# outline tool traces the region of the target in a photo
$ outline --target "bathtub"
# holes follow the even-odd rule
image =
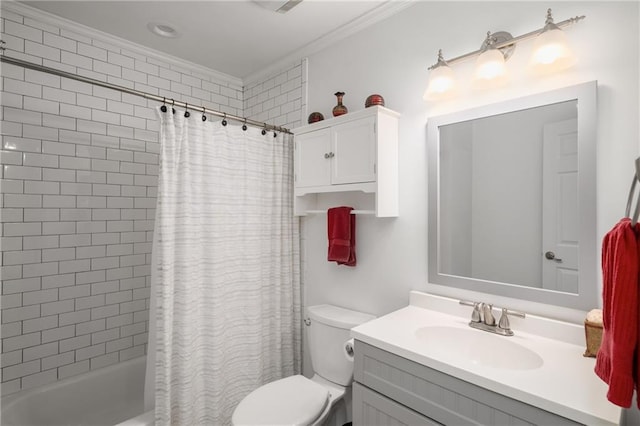
[[[143,413],[144,400],[143,395],[146,357],[143,356],[36,388],[23,391],[2,397],[0,424],[8,426],[52,426],[56,425],[75,426],[111,426],[120,424],[130,426],[153,425],[153,412]]]

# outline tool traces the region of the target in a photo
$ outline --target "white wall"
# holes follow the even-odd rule
[[[306,304],[331,303],[380,315],[406,305],[409,290],[414,289],[505,304],[514,308],[578,321],[584,314],[575,311],[431,285],[427,283],[427,183],[426,124],[428,116],[441,114],[593,80],[598,80],[598,141],[597,232],[598,242],[623,214],[634,159],[638,154],[638,70],[638,3],[588,2],[541,3],[537,2],[418,2],[398,14],[309,57],[308,111],[319,111],[327,116],[336,102],[333,93],[339,90],[346,92],[344,103],[352,111],[363,108],[366,97],[373,92],[383,94],[388,108],[401,112],[400,133],[400,216],[394,220],[358,216],[358,266],[354,269],[326,262],[326,218],[321,216],[306,217],[304,231]],[[508,64],[512,71],[512,81],[504,88],[490,92],[473,91],[463,84],[458,97],[447,102],[427,104],[421,100],[428,76],[427,67],[435,62],[437,50],[442,47],[447,58],[478,49],[487,30],[506,30],[517,36],[543,26],[547,6],[552,8],[557,21],[584,14],[588,17],[565,32],[580,62],[571,70],[542,78],[533,78],[525,72],[532,41],[520,42]],[[453,65],[459,76],[471,72],[472,61]]]

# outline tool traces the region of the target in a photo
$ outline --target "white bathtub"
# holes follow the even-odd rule
[[[153,412],[143,413],[144,400],[143,395],[146,357],[139,357],[134,359],[103,368],[37,388],[22,391],[2,398],[0,423],[4,426],[52,426],[56,425],[75,426],[112,426],[123,422],[128,426],[153,425]]]

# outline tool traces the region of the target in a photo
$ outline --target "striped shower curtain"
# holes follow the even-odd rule
[[[151,320],[146,395],[147,405],[155,404],[155,419],[157,425],[228,425],[234,408],[245,395],[262,384],[300,372],[301,317],[298,220],[293,217],[293,145],[289,134],[261,134],[261,129],[250,127],[246,130],[231,123],[224,127],[219,121],[202,121],[202,115],[194,113],[188,118],[178,111],[172,115],[170,107],[168,112],[159,111],[161,152],[158,197],[153,244]]]

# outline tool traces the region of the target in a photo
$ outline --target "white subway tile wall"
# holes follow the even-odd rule
[[[154,109],[158,103],[121,92],[2,63],[0,179],[1,297],[2,395],[38,386],[145,354],[147,340],[151,250],[158,169],[158,127]],[[2,38],[9,50],[7,55],[139,90],[238,115],[243,114],[243,88],[236,86],[200,71],[174,66],[175,60],[165,61],[121,48],[87,35],[82,35],[3,9],[1,21]]]
[[[302,60],[284,67],[280,70],[250,83],[245,86],[244,95],[244,112],[246,116],[254,120],[283,126],[292,129],[308,123],[302,119],[306,111],[306,60]]]
[[[157,189],[159,147],[154,102],[109,89],[14,66],[3,64],[1,76],[0,217],[1,281],[2,395],[37,386],[144,355],[148,338],[151,250]],[[57,26],[21,14],[3,9],[0,28],[10,56],[115,84],[260,121],[292,128],[305,124],[306,108],[306,60],[291,64],[242,88],[219,77],[219,73],[176,66],[175,58],[141,54],[145,50],[116,46],[97,35],[72,33],[64,24]]]

